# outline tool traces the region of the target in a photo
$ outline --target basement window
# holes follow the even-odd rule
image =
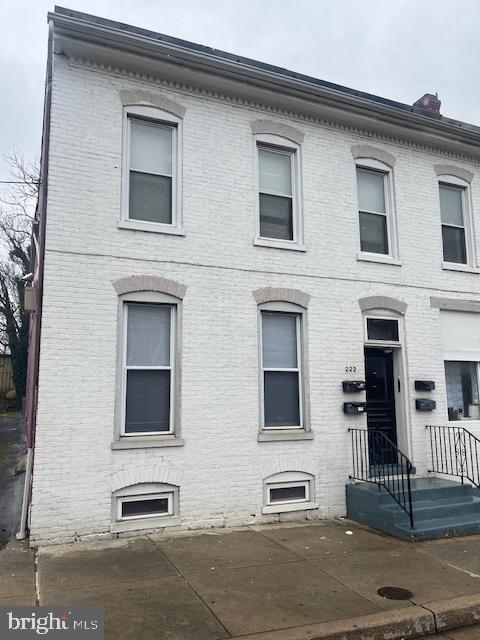
[[[267,514],[312,509],[318,508],[318,503],[314,502],[315,497],[314,480],[313,476],[305,472],[285,471],[270,476],[264,480],[264,506],[261,513]]]
[[[140,495],[125,497],[119,497],[117,500],[117,520],[120,521],[135,519],[152,518],[173,515],[173,492],[168,493]]]
[[[269,497],[268,504],[283,504],[287,503],[308,501],[309,497],[309,482],[297,483],[292,483],[274,484],[269,486]]]

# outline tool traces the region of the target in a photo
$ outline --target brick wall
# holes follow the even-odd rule
[[[429,151],[301,119],[282,117],[234,102],[180,90],[67,61],[57,55],[54,68],[47,233],[36,452],[31,517],[31,543],[40,544],[110,535],[112,481],[126,474],[145,482],[145,470],[165,470],[165,477],[180,478],[180,528],[190,528],[272,521],[279,516],[262,516],[264,475],[274,461],[315,473],[318,509],[307,517],[339,516],[345,513],[345,487],[350,469],[348,426],[366,426],[366,416],[346,417],[342,412],[345,366],[357,366],[357,378],[363,377],[363,325],[358,299],[372,295],[386,295],[406,302],[404,355],[406,364],[409,452],[420,473],[425,472],[427,447],[425,423],[445,424],[447,418],[438,309],[430,309],[430,295],[480,299],[478,275],[443,271],[437,179],[432,165],[447,160],[476,173],[471,189],[475,216],[480,216],[480,186],[478,166]],[[116,374],[117,328],[117,296],[112,283],[119,278],[145,273],[175,280],[188,287],[183,303],[182,447],[112,451]],[[183,133],[183,211],[185,238],[118,228],[121,191],[122,108],[119,91],[141,89],[175,100],[186,108]],[[252,292],[263,287],[296,288],[312,296],[308,311],[311,424],[314,440],[292,442],[258,442],[258,355],[257,308]],[[255,207],[252,120],[262,118],[289,124],[306,133],[302,147],[305,253],[253,246]],[[357,262],[358,229],[354,162],[350,147],[364,142],[379,147],[397,158],[394,171],[400,266]],[[414,379],[435,379],[437,411],[428,417],[415,411]]]

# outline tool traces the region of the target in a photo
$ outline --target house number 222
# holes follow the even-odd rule
[[[350,373],[356,373],[357,369],[357,367],[355,366],[346,366],[345,368],[345,372]]]

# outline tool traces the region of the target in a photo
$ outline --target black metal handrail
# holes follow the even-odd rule
[[[395,501],[408,515],[411,529],[415,528],[414,523],[411,486],[411,477],[413,466],[408,457],[381,431],[349,428],[351,436],[353,471],[349,478],[375,484],[384,488]]]
[[[460,426],[437,426],[427,425],[430,437],[431,467],[427,471],[460,477],[463,485],[465,478],[480,489],[480,470],[479,466],[480,440],[465,428]]]

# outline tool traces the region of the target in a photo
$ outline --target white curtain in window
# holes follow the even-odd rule
[[[170,366],[170,332],[171,308],[167,306],[153,305],[128,304],[127,341],[127,365],[134,366]]]
[[[359,211],[366,211],[384,213],[386,209],[385,206],[384,181],[384,174],[373,171],[361,169],[357,169],[357,180]]]
[[[263,368],[297,368],[297,343],[296,316],[283,313],[272,313],[262,312]]]
[[[441,311],[440,316],[443,340],[444,360],[461,361],[480,362],[480,313],[461,312],[453,311]]]
[[[260,191],[286,196],[292,196],[291,166],[291,158],[290,154],[280,153],[263,149],[259,149],[259,181]]]
[[[136,171],[171,176],[172,172],[172,129],[155,125],[132,120],[131,125],[130,148],[130,169]]]

